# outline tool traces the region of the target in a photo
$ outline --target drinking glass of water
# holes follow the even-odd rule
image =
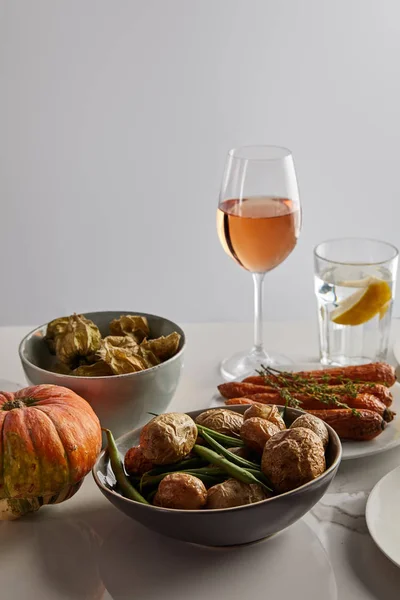
[[[398,249],[391,244],[376,240],[357,238],[345,238],[323,242],[314,249],[315,281],[315,289],[318,305],[321,362],[325,365],[353,365],[385,360],[387,355],[398,260]]]

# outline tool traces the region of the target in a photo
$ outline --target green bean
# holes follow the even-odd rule
[[[212,438],[209,434],[202,430],[202,437],[211,447],[214,450],[237,465],[247,469],[256,469],[260,471],[260,466],[250,461],[235,454],[223,446],[217,441]]]
[[[157,492],[157,489],[153,489],[147,496],[147,498],[148,502],[152,504],[155,496]]]
[[[199,456],[218,466],[232,477],[247,484],[253,484],[255,483],[261,485],[270,492],[273,492],[266,484],[256,478],[251,472],[231,462],[226,458],[221,456],[212,450],[203,446],[195,445],[192,450]]]
[[[187,474],[190,474],[196,477],[201,480],[204,484],[209,486],[213,486],[227,479],[227,477],[225,473],[218,475],[199,474],[197,473],[188,471]]]
[[[204,432],[214,439],[218,441],[226,446],[231,447],[241,447],[245,445],[243,441],[239,438],[235,438],[221,433],[196,423],[197,428],[200,433]]]
[[[128,479],[125,474],[118,450],[112,433],[109,429],[101,428],[106,433],[107,441],[107,448],[112,469],[118,485],[122,491],[124,496],[132,500],[145,504],[149,504],[147,500],[140,494]]]
[[[128,473],[127,477],[128,481],[135,487],[140,484],[140,480],[141,478],[140,476],[136,476],[130,475]]]
[[[265,484],[272,491],[273,491],[273,487],[271,483],[267,477],[261,471],[253,469],[246,469],[255,476],[259,481],[260,482]]]
[[[197,457],[193,457],[195,458],[185,459],[177,463],[155,467],[149,471],[146,472],[145,475],[153,476],[168,472],[169,473],[174,471],[185,470],[193,468],[197,468],[206,465],[205,461]]]

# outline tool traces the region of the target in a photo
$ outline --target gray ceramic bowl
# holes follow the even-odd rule
[[[125,498],[110,488],[115,480],[109,464],[107,452],[102,452],[92,471],[96,483],[106,498],[120,510],[143,525],[161,534],[184,541],[209,546],[228,546],[249,543],[262,539],[277,533],[291,525],[311,509],[323,496],[335,475],[341,460],[342,449],[340,440],[335,431],[327,425],[329,433],[329,442],[326,453],[327,469],[323,474],[314,480],[294,490],[257,503],[228,509],[188,511],[167,509],[141,504]],[[140,428],[127,433],[117,440],[117,445],[122,456],[132,446],[139,443]],[[287,412],[286,424],[293,422],[303,411],[289,408]],[[243,413],[249,406],[238,405],[228,407],[237,412]],[[186,413],[194,418],[206,409]]]
[[[154,315],[132,311],[105,311],[88,313],[84,315],[93,321],[99,328],[103,336],[109,333],[108,327],[111,320],[125,314],[135,314],[147,317],[152,337],[165,336],[175,331],[181,335],[180,346],[177,354],[170,359],[159,365],[141,372],[107,377],[77,377],[55,373],[50,370],[56,359],[48,350],[43,340],[46,330],[47,324],[37,328],[28,334],[22,341],[19,348],[19,355],[28,382],[35,385],[47,383],[68,387],[87,400],[96,412],[103,427],[111,428],[115,436],[119,436],[128,429],[141,425],[149,419],[148,412],[165,412],[176,390],[180,377],[183,363],[185,336],[181,328],[170,320]]]

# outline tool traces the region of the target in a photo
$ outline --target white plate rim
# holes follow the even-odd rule
[[[389,440],[386,444],[377,446],[374,443],[375,440],[365,441],[342,441],[342,461],[362,458],[379,454],[390,450],[400,445],[400,430],[397,437]],[[322,370],[329,367],[316,362],[297,362],[289,365],[279,365],[277,368],[281,370],[293,371],[308,370]],[[396,422],[400,425],[400,383],[397,382],[390,388],[393,392],[394,397],[393,402],[393,408],[396,404],[397,411]],[[220,407],[222,398],[218,391],[213,396],[213,406],[216,401]],[[390,427],[394,428],[391,422],[376,440],[381,440]],[[236,382],[241,382],[243,377],[233,380]],[[350,454],[350,447],[352,450]]]
[[[388,473],[381,478],[375,485],[369,495],[366,506],[365,515],[367,527],[370,534],[373,540],[382,553],[394,564],[400,568],[400,562],[397,562],[384,548],[376,535],[375,530],[372,524],[372,515],[371,517],[372,508],[380,489],[384,484],[386,480],[392,477],[395,472],[400,471],[400,466],[397,466]]]

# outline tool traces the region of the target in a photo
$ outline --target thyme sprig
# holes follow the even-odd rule
[[[261,365],[261,369],[256,372],[263,377],[264,377],[266,384],[274,388],[285,402],[285,407],[290,406],[297,408],[301,406],[302,400],[296,397],[292,394],[302,394],[310,396],[316,400],[329,406],[335,405],[338,408],[350,409],[354,415],[360,416],[359,410],[350,407],[340,399],[345,396],[355,398],[358,392],[355,382],[344,377],[340,378],[341,386],[335,386],[335,393],[332,393],[332,387],[328,385],[329,378],[329,374],[322,375],[321,379],[325,379],[324,383],[314,381],[295,373],[280,371],[271,367]]]

